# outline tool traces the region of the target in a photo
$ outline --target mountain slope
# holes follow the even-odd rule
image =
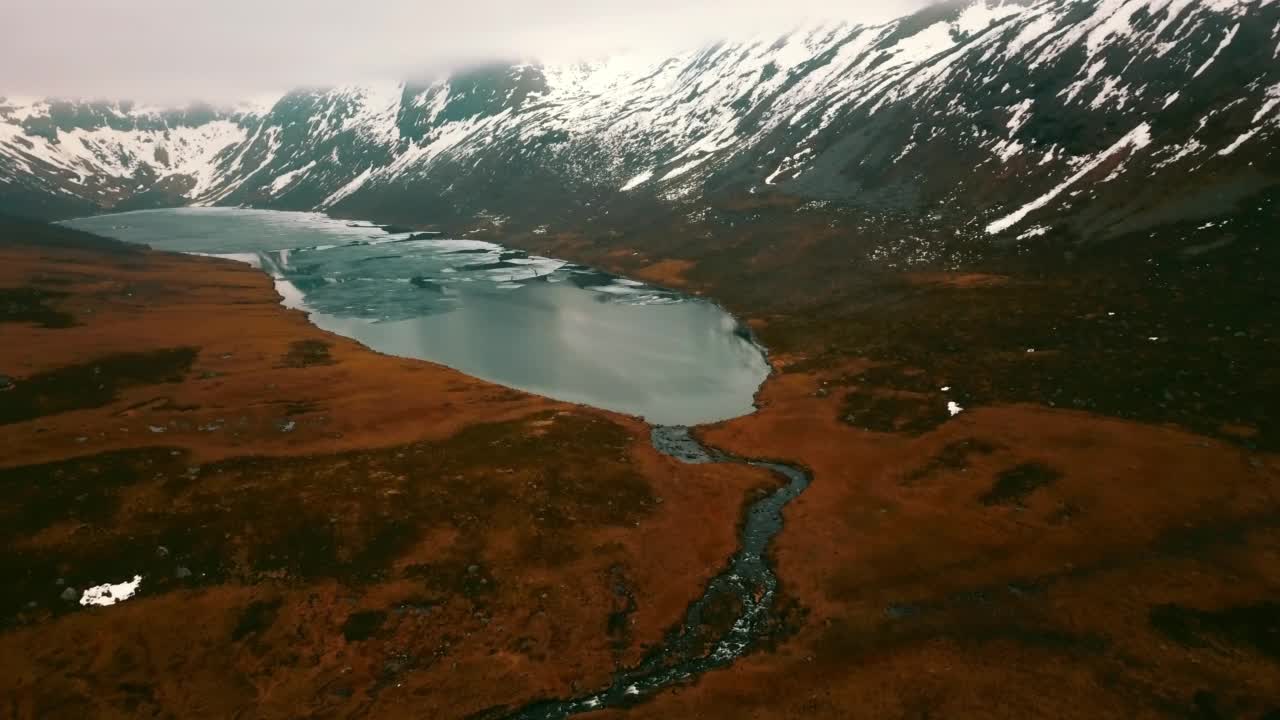
[[[607,225],[630,207],[666,207],[701,218],[707,208],[775,193],[873,214],[905,215],[973,242],[1034,237],[1060,225],[1091,237],[1127,231],[1189,213],[1213,215],[1277,183],[1275,152],[1280,113],[1280,4],[1273,0],[1045,0],[1021,3],[988,1],[939,5],[886,25],[871,27],[832,24],[802,29],[782,37],[721,44],[669,59],[618,58],[575,66],[501,66],[476,69],[430,85],[394,84],[289,93],[267,110],[160,112],[114,104],[0,101],[0,195],[9,207],[38,195],[81,210],[189,203],[312,209],[445,224],[508,221],[515,227]]]

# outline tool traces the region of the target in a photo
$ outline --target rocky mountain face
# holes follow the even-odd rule
[[[817,212],[858,228],[896,228],[873,253],[903,264],[962,259],[973,248],[1024,241],[1053,232],[1093,240],[1178,221],[1217,217],[1264,195],[1280,181],[1280,2],[1273,0],[983,0],[943,4],[881,26],[823,25],[776,37],[716,45],[670,59],[623,57],[573,66],[493,66],[460,73],[440,82],[296,91],[262,107],[165,111],[117,103],[0,99],[0,209],[51,216],[183,204],[305,209],[462,229],[485,226],[540,233],[571,227],[610,227],[658,212],[695,225],[725,221],[724,210],[785,205],[789,212]]]

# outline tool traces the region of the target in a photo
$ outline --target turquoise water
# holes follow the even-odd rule
[[[218,208],[188,208],[115,214],[68,221],[69,226],[121,240],[147,244],[158,249],[214,255],[251,264],[272,275],[285,305],[306,310],[312,322],[325,330],[350,337],[381,353],[436,362],[496,383],[545,396],[639,416],[659,425],[697,425],[753,413],[753,395],[769,373],[766,358],[737,320],[714,304],[580,266],[511,250],[486,242],[389,233],[374,224],[331,219],[319,214]]]

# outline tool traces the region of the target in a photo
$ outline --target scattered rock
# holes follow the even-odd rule
[[[11,378],[4,375],[0,375],[0,392],[11,390],[16,386]]]
[[[185,567],[177,567],[175,574],[176,579],[184,579],[188,578],[192,576],[192,571]]]
[[[169,556],[170,552],[168,548],[164,546],[157,546],[155,553],[158,558],[165,558]]]
[[[68,586],[60,595],[60,598],[64,601],[69,602],[73,602],[77,601],[80,595],[76,589]]]

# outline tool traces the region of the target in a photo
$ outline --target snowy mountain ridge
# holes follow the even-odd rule
[[[541,216],[596,217],[612,206],[646,201],[678,207],[707,205],[723,198],[780,193],[821,202],[934,216],[988,235],[1032,237],[1076,205],[1095,199],[1081,223],[1090,233],[1124,223],[1157,180],[1163,194],[1183,192],[1195,175],[1217,178],[1239,195],[1276,182],[1274,154],[1280,122],[1280,4],[1275,0],[982,0],[944,4],[880,26],[820,24],[785,35],[716,45],[667,59],[619,57],[592,64],[495,66],[464,72],[433,84],[396,83],[289,93],[268,107],[172,112],[107,103],[0,100],[0,196],[55,198],[68,212],[180,204],[228,204],[412,217],[423,221],[496,215],[534,223]]]

